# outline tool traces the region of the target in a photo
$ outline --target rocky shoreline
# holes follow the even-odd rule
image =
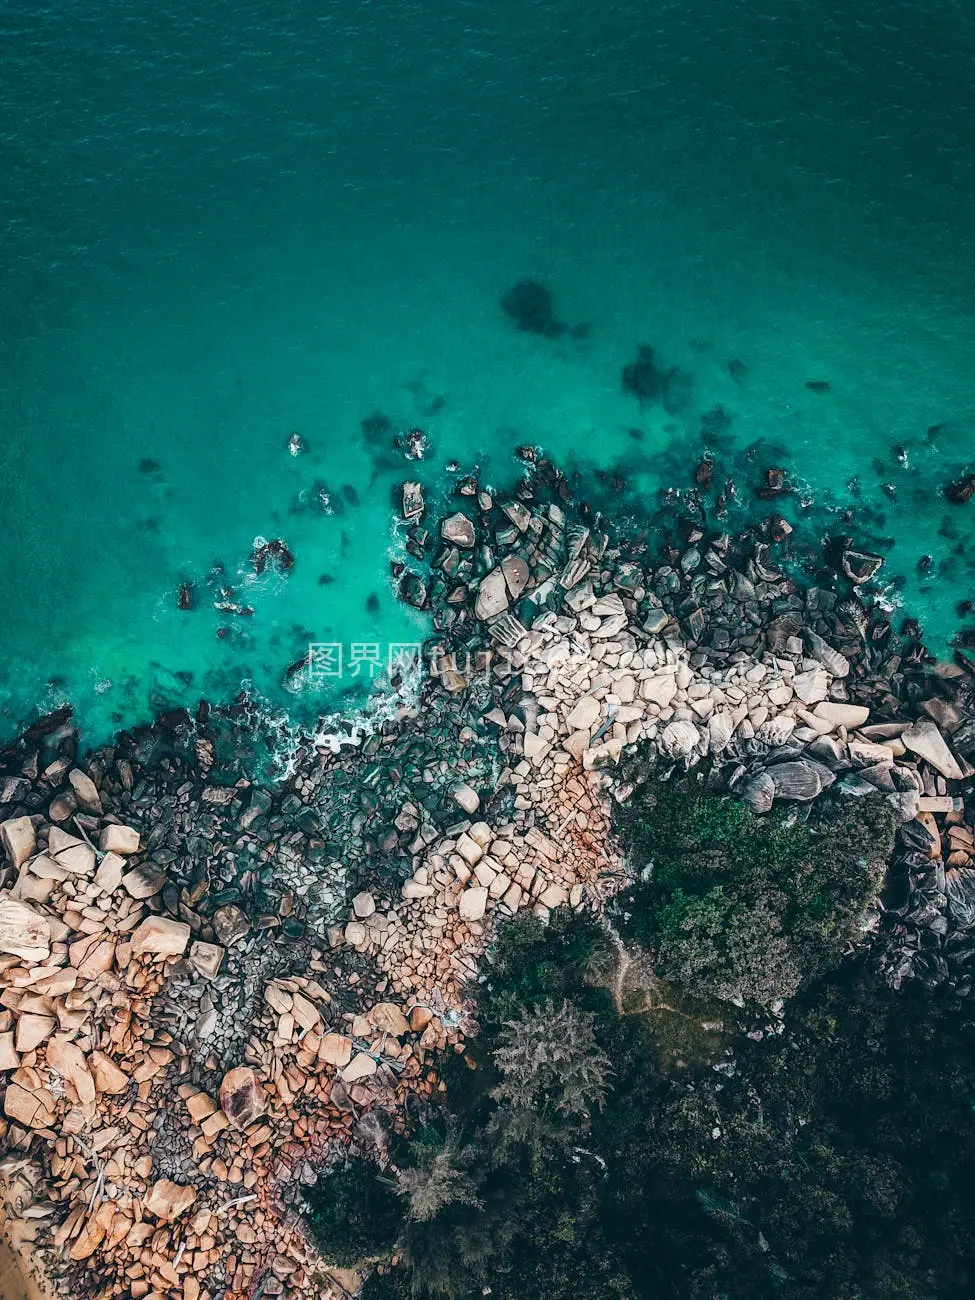
[[[481,975],[497,924],[527,908],[543,919],[556,907],[597,910],[633,876],[611,831],[612,802],[628,796],[616,763],[635,748],[662,773],[704,764],[759,814],[782,802],[800,813],[828,789],[851,799],[880,791],[895,808],[900,831],[885,890],[864,920],[889,983],[919,978],[960,1002],[969,994],[975,942],[975,842],[971,755],[975,754],[975,663],[933,661],[914,627],[901,636],[863,591],[876,559],[842,545],[833,582],[803,587],[774,560],[789,531],[778,514],[736,539],[707,523],[709,475],[696,475],[699,507],[661,557],[608,534],[555,468],[525,448],[525,477],[511,496],[496,499],[471,476],[459,481],[455,511],[430,524],[419,484],[404,484],[403,515],[415,568],[397,573],[403,599],[432,613],[431,676],[357,747],[301,746],[292,776],[277,788],[216,780],[217,712],[176,713],[85,756],[66,713],[42,721],[0,755],[0,1075],[4,1177],[29,1177],[35,1249],[72,1296],[175,1298],[348,1296],[362,1279],[319,1259],[302,1232],[302,1190],[352,1148],[383,1154],[390,1131],[409,1126],[441,1089],[438,1054],[463,1051],[474,1026],[464,990]]]

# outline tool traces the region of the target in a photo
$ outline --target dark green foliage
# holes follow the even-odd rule
[[[634,865],[649,869],[647,880],[623,894],[614,910],[621,932],[653,952],[661,975],[694,993],[764,1003],[794,995],[802,983],[833,966],[855,934],[864,905],[877,890],[892,851],[894,831],[893,813],[883,797],[821,799],[805,821],[777,809],[761,818],[731,796],[711,789],[696,775],[638,784],[628,802],[617,809],[617,828]]]
[[[403,1220],[403,1208],[394,1191],[373,1162],[361,1159],[354,1159],[334,1170],[306,1193],[309,1230],[325,1261],[339,1267],[351,1267],[365,1259],[381,1257],[391,1251],[397,1239]]]
[[[969,1030],[917,987],[894,993],[882,983],[867,955],[839,966],[836,958],[887,855],[892,829],[884,805],[874,800],[837,802],[807,823],[755,817],[717,794],[675,785],[652,807],[641,792],[624,832],[634,853],[654,856],[655,872],[639,908],[629,903],[631,933],[685,971],[692,986],[739,978],[755,997],[767,967],[799,984],[781,1033],[769,1032],[769,1017],[724,1012],[660,983],[649,960],[595,920],[558,910],[545,928],[529,916],[510,922],[496,944],[487,978],[472,989],[482,1033],[440,1063],[447,1090],[444,1111],[393,1155],[403,1199],[377,1179],[373,1165],[359,1164],[347,1185],[337,1174],[316,1188],[316,1233],[330,1259],[348,1262],[395,1248],[404,1265],[367,1283],[366,1300],[479,1300],[489,1287],[491,1300],[916,1300],[949,1300],[975,1293],[975,1055]],[[670,1069],[659,1068],[667,1016],[673,1028]],[[680,1042],[710,1038],[712,1052],[682,1053]]]
[[[407,1268],[400,1266],[384,1272],[376,1271],[368,1278],[361,1293],[362,1300],[411,1300],[415,1294],[410,1273]]]
[[[483,1034],[470,1045],[477,1068],[452,1066],[447,1097],[454,1127],[474,1153],[467,1169],[484,1208],[448,1204],[432,1221],[406,1224],[400,1245],[417,1296],[476,1300],[487,1285],[494,1300],[807,1300],[950,1300],[975,1291],[975,1250],[969,1224],[975,1220],[975,1067],[965,1031],[922,994],[891,993],[868,966],[852,965],[810,986],[791,1006],[787,1032],[755,1042],[740,1036],[722,1074],[707,1068],[666,1076],[656,1069],[645,1015],[618,1015],[606,991],[587,985],[585,973],[600,945],[598,926],[559,912],[548,930],[524,919],[509,927],[498,947],[491,979],[477,991]],[[592,1015],[593,1050],[612,1061],[604,1105],[585,1115],[509,1105],[496,1066],[515,987],[527,1017],[550,996]],[[536,1116],[501,1147],[497,1137],[514,1116]]]

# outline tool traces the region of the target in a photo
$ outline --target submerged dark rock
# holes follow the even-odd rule
[[[773,499],[781,495],[787,490],[785,481],[786,471],[780,467],[773,467],[765,471],[765,483],[756,489],[756,493],[759,498],[764,500]]]
[[[588,330],[587,326],[568,327],[556,318],[551,292],[535,281],[526,279],[518,282],[501,300],[502,311],[513,323],[517,329],[543,337],[556,338],[568,334],[582,338]]]
[[[955,504],[965,504],[975,493],[975,474],[969,473],[959,479],[952,482],[944,487],[943,492],[946,499]]]
[[[377,413],[362,420],[360,425],[365,441],[373,445],[383,443],[387,440],[392,428],[392,423],[388,416],[381,413]]]
[[[647,345],[639,345],[636,360],[624,366],[622,373],[622,391],[635,397],[642,406],[660,404],[669,414],[674,414],[685,406],[689,397],[689,379],[678,367],[662,368],[658,365],[654,349]]]
[[[256,573],[260,575],[272,568],[283,574],[289,573],[294,566],[295,557],[282,539],[273,539],[269,541],[259,538],[251,554],[251,563]]]

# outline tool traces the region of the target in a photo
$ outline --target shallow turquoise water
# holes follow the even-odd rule
[[[358,684],[348,677],[301,702],[282,689],[282,670],[315,642],[415,641],[426,624],[393,601],[388,555],[401,547],[389,510],[391,489],[414,468],[372,455],[360,421],[382,411],[398,430],[422,424],[436,453],[420,470],[432,484],[453,456],[499,485],[515,478],[514,445],[537,441],[558,459],[627,468],[631,506],[691,467],[702,447],[700,413],[721,403],[733,418],[725,450],[745,495],[762,464],[782,459],[814,503],[810,529],[836,522],[827,508],[854,504],[853,526],[882,543],[902,601],[940,644],[959,627],[954,604],[975,594],[967,551],[972,512],[940,500],[936,486],[975,458],[975,268],[972,232],[975,20],[965,5],[836,5],[582,3],[266,3],[4,5],[0,10],[0,502],[4,526],[4,598],[0,630],[0,733],[68,698],[93,742],[162,703],[231,697],[244,681],[274,706],[305,711]],[[620,370],[646,342],[693,378],[691,407],[678,418],[643,412],[620,389]],[[585,340],[545,340],[513,330],[498,307],[505,290],[527,275],[551,287],[561,319],[591,324]],[[289,579],[246,577],[254,536],[284,536],[298,560]],[[254,617],[237,620],[212,610],[204,577],[218,561]],[[293,505],[318,480],[359,500],[331,518]],[[180,613],[175,596],[182,580],[197,582],[198,608]],[[921,553],[935,556],[936,573],[920,579],[914,565]],[[293,430],[309,445],[297,458],[285,446]],[[765,440],[754,465],[741,461],[746,447]],[[732,357],[748,368],[740,384],[727,371]]]

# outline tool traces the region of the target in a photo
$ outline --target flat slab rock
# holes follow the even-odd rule
[[[777,764],[767,769],[766,774],[772,781],[775,797],[800,802],[811,802],[824,790],[835,782],[835,775],[824,765],[809,759],[801,759],[796,761]]]
[[[0,952],[20,957],[31,962],[45,962],[50,954],[50,926],[48,918],[26,903],[12,898],[8,893],[0,894]]]
[[[0,837],[12,866],[18,869],[36,850],[36,833],[30,817],[23,816],[15,819],[9,819],[0,824]]]
[[[509,595],[504,573],[500,567],[496,567],[483,578],[478,589],[475,605],[475,616],[481,620],[487,620],[506,611],[509,604]]]
[[[964,780],[964,774],[949,748],[936,724],[928,718],[920,718],[901,735],[901,740],[907,748],[929,763],[934,769],[947,779],[954,780]]]

